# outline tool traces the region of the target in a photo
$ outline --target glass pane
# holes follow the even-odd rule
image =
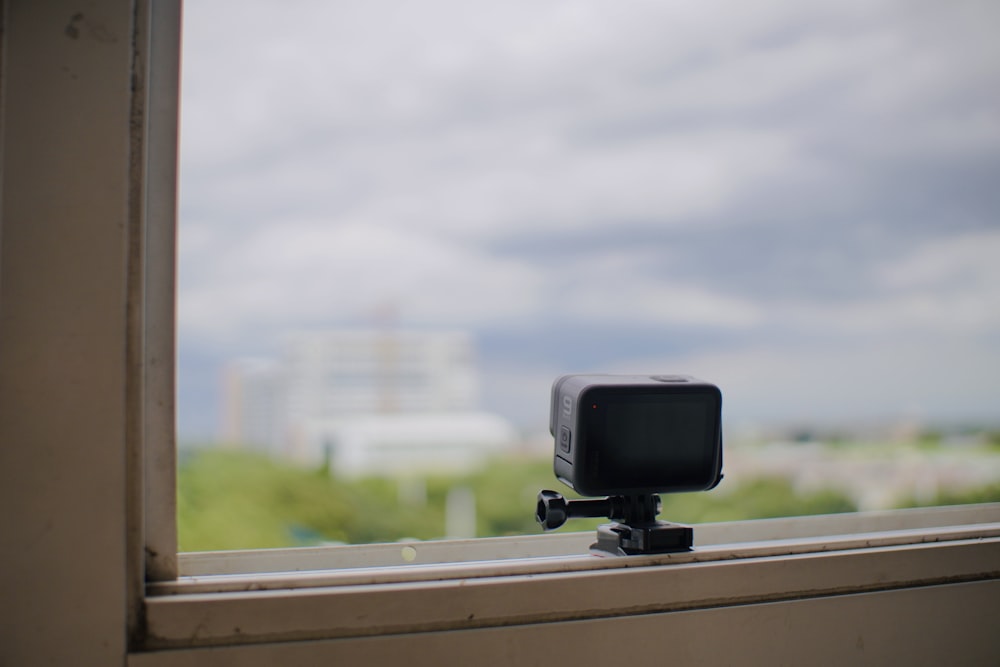
[[[180,537],[182,550],[533,532],[534,493],[555,486],[548,420],[550,382],[566,372],[687,373],[718,384],[724,393],[726,479],[716,491],[665,498],[664,519],[694,521],[998,498],[1000,370],[1000,116],[1000,55],[991,8],[975,3],[691,3],[381,1],[366,2],[195,2],[185,6],[179,291]]]

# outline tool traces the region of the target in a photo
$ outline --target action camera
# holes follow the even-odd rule
[[[682,375],[564,375],[553,383],[550,430],[555,439],[554,470],[556,477],[584,496],[645,494],[710,490],[718,484],[722,476],[721,392],[715,385]]]
[[[689,526],[656,520],[661,508],[659,493],[706,491],[715,487],[722,479],[721,391],[715,385],[682,375],[564,375],[553,382],[549,430],[554,437],[554,470],[556,477],[583,496],[608,496],[602,499],[567,500],[552,490],[539,492],[535,518],[545,531],[560,527],[568,518],[607,517],[614,523],[599,526],[591,552],[597,555],[629,556],[691,550],[694,530]]]

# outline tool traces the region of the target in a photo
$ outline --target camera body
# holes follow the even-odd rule
[[[684,375],[621,375],[576,374],[560,376],[552,385],[550,432],[555,437],[554,470],[556,477],[584,496],[618,495],[627,496],[675,492],[704,491],[715,487],[722,478],[721,391],[715,385]]]

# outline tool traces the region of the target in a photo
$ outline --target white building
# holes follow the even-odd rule
[[[517,441],[512,425],[497,416],[478,412],[478,381],[472,337],[464,332],[346,330],[297,334],[289,338],[280,361],[244,360],[233,365],[227,374],[226,393],[227,415],[226,440],[309,465],[327,462],[338,472],[350,474],[420,468],[467,468]]]
[[[308,446],[304,453],[310,462],[326,461],[335,474],[354,475],[373,472],[395,475],[429,471],[452,472],[474,468],[490,456],[508,450],[518,437],[510,423],[496,415],[472,411],[448,413],[375,414],[341,418],[308,420],[303,423],[299,439]]]
[[[303,418],[324,417],[362,413],[400,413],[438,411],[457,411],[473,409],[478,401],[478,385],[472,338],[465,332],[438,332],[349,330],[345,331],[297,334],[289,339],[283,361],[287,377],[288,414],[293,423]]]
[[[224,377],[224,411],[223,440],[228,444],[238,444],[267,452],[273,455],[280,455],[286,432],[285,395],[285,371],[283,365],[274,360],[262,359],[243,359],[232,364],[226,369]]]

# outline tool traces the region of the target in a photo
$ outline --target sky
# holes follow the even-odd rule
[[[727,419],[739,423],[853,424],[868,420],[1000,423],[1000,39],[1000,5],[991,1],[697,2],[580,0],[288,2],[202,0],[185,4],[179,195],[179,432],[182,440],[212,439],[219,434],[222,369],[236,358],[278,356],[290,332],[348,327],[471,331],[477,341],[481,405],[530,431],[547,429],[549,388],[554,377],[569,372],[687,373],[720,385]]]

